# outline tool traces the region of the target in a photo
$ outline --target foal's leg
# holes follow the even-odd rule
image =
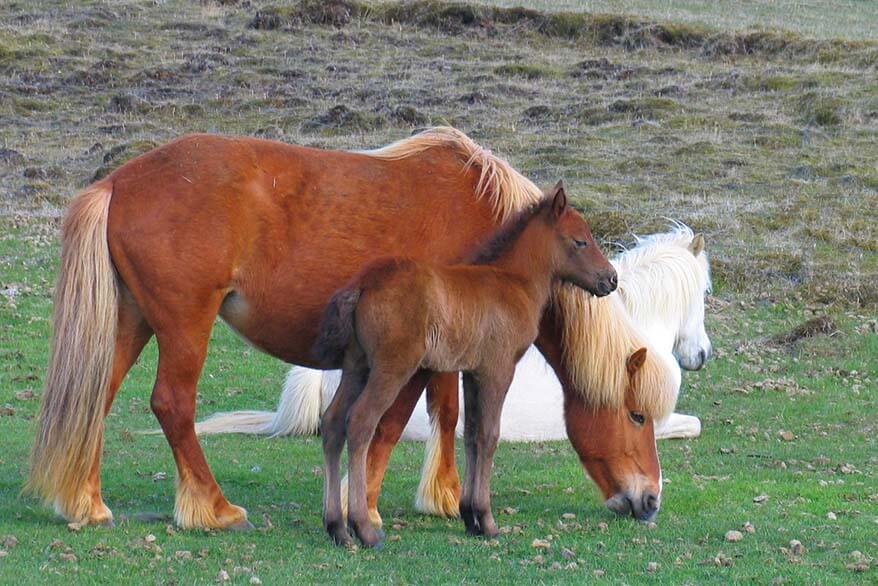
[[[375,527],[380,528],[383,524],[378,509],[378,501],[385,472],[393,449],[398,442],[424,388],[432,373],[428,371],[418,371],[401,390],[397,398],[389,409],[385,412],[380,421],[368,449],[367,464],[367,502],[369,517]]]
[[[347,422],[347,435],[349,458],[349,487],[348,522],[365,547],[380,546],[380,537],[369,518],[366,500],[366,468],[367,452],[379,420],[395,400],[404,384],[410,380],[415,373],[415,369],[402,366],[394,369],[393,364],[417,364],[419,360],[408,360],[404,357],[396,356],[387,359],[375,358],[373,363],[366,386],[351,408]]]
[[[460,515],[464,522],[467,534],[472,535],[482,534],[473,514],[474,483],[477,461],[476,439],[479,421],[479,405],[477,399],[479,392],[479,386],[477,380],[469,373],[463,373],[464,401],[464,432],[465,472],[464,481],[460,497]]]
[[[347,363],[338,390],[323,416],[321,422],[321,432],[324,454],[324,526],[337,545],[345,545],[352,542],[344,522],[340,498],[339,461],[345,438],[345,421],[351,406],[363,389],[368,373],[367,369],[354,364]],[[351,362],[349,356],[346,362]]]
[[[503,403],[514,374],[514,364],[507,368],[500,368],[492,364],[492,373],[480,375],[479,394],[476,398],[479,408],[478,431],[476,435],[476,466],[472,498],[472,513],[482,534],[492,537],[499,533],[491,511],[490,484],[494,454],[499,438],[501,414]]]
[[[428,440],[422,474],[416,498],[416,508],[424,513],[448,517],[455,517],[459,515],[460,483],[455,460],[455,435],[459,412],[459,391],[458,372],[451,373],[437,373],[430,381],[427,387],[427,404],[431,422],[431,434]]]
[[[125,287],[121,286],[120,291],[115,347],[113,356],[114,360],[105,409],[105,417],[108,412],[125,376],[139,356],[143,348],[152,335],[152,330],[144,320],[142,315]],[[100,525],[113,525],[113,515],[101,497],[100,463],[103,443],[99,440],[93,465],[85,487],[82,491],[83,497],[88,499],[88,513],[84,520],[89,524]],[[59,502],[55,507],[63,509]]]
[[[160,317],[157,313],[150,322],[155,330],[159,348],[158,374],[151,399],[151,406],[159,421],[173,452],[178,471],[178,480],[174,519],[181,528],[251,528],[245,510],[228,502],[213,477],[195,433],[196,387],[206,356],[211,328],[221,301],[221,296],[218,292],[209,296],[194,299],[188,312],[178,315],[169,311]]]

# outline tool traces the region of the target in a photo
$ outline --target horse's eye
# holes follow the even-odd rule
[[[632,421],[637,425],[641,426],[645,423],[645,419],[644,415],[635,411],[629,411],[629,416]]]
[[[584,248],[588,245],[587,241],[575,239],[573,239],[574,243],[577,248]]]

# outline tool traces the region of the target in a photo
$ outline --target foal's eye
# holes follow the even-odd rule
[[[579,240],[574,238],[573,240],[577,248],[584,248],[588,245],[587,241],[583,240]]]
[[[635,411],[629,411],[629,416],[632,421],[637,425],[641,426],[645,423],[645,419],[644,415]]]

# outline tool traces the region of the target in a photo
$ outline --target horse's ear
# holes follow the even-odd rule
[[[629,376],[632,375],[641,368],[645,362],[647,353],[647,347],[641,347],[629,356],[626,365]]]
[[[704,250],[705,246],[705,241],[703,233],[697,233],[694,237],[688,247],[692,254],[697,257]]]
[[[549,190],[549,197],[553,198],[552,206],[556,216],[559,217],[564,211],[567,205],[567,199],[562,180],[559,180],[554,187]]]

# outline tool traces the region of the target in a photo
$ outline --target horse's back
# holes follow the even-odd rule
[[[401,159],[381,159],[361,153],[322,150],[257,139],[198,134],[185,136],[130,161],[107,178],[113,187],[108,226],[108,242],[117,271],[140,305],[155,306],[154,312],[172,323],[182,315],[197,312],[219,296],[224,299],[220,313],[244,337],[270,353],[290,361],[307,364],[322,309],[330,295],[369,261],[384,256],[408,255],[445,264],[460,257],[496,223],[490,201],[474,195],[479,172],[464,168],[465,161],[453,150],[439,147]]]

